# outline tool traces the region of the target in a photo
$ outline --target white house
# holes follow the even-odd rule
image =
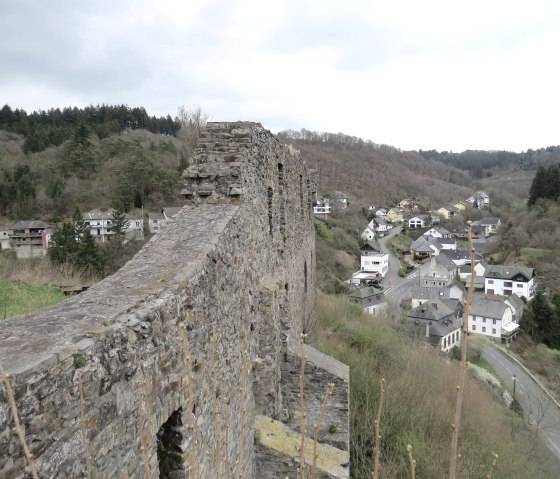
[[[428,217],[424,215],[420,215],[412,217],[408,221],[408,228],[423,228],[425,227],[428,220]]]
[[[361,238],[365,241],[371,241],[375,239],[375,232],[371,225],[374,222],[370,222],[366,228],[364,230],[361,235]]]
[[[437,226],[431,228],[425,232],[424,231],[423,236],[431,236],[435,238],[450,238],[453,236],[450,231],[443,227]]]
[[[456,300],[463,303],[465,295],[465,289],[461,283],[453,282],[446,286],[438,287],[413,286],[410,291],[411,308],[415,308],[420,305],[433,299],[450,300]]]
[[[83,215],[84,222],[94,239],[102,243],[110,240],[110,238],[114,233],[112,230],[113,214],[115,210],[112,208],[97,208],[88,212]],[[127,214],[126,217],[128,223],[125,234],[128,239],[143,240],[143,218],[137,218]]]
[[[485,293],[489,295],[497,295],[508,296],[514,293],[520,297],[524,296],[528,300],[532,299],[535,293],[534,276],[534,272],[533,268],[525,267],[497,265],[490,265],[485,272]]]
[[[9,237],[9,229],[7,228],[3,228],[1,229],[0,230],[0,251],[7,250],[11,248],[11,245]]]
[[[482,334],[490,337],[502,339],[508,341],[517,335],[519,324],[513,321],[513,311],[506,303],[504,297],[496,296],[491,296],[480,294],[476,294],[469,309],[468,324],[468,331],[473,333]]]
[[[369,314],[374,315],[387,308],[387,303],[384,294],[381,290],[374,287],[367,287],[352,290],[348,296],[350,301],[361,305]]]
[[[387,215],[387,210],[383,208],[379,208],[375,213],[376,216],[380,218],[385,218]]]
[[[360,262],[361,272],[373,273],[385,278],[388,271],[389,263],[389,255],[386,253],[382,253],[376,244],[368,241],[361,249],[361,260]]]
[[[376,232],[383,233],[389,230],[389,226],[384,219],[380,218],[374,218],[370,223],[370,225],[374,224],[374,229]]]
[[[313,206],[313,210],[314,214],[329,214],[333,211],[330,204],[330,200],[325,198],[317,198],[317,200],[315,206]]]

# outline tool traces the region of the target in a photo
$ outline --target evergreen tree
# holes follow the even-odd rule
[[[116,241],[121,245],[124,240],[126,235],[126,231],[130,223],[130,222],[126,217],[124,210],[120,207],[118,207],[113,210],[111,217],[111,231],[113,234],[110,242]]]
[[[94,276],[102,276],[104,268],[104,262],[99,250],[99,246],[89,231],[90,230],[85,230],[79,241],[77,253],[74,264],[79,270]]]

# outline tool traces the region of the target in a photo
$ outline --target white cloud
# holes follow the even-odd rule
[[[404,148],[430,148],[460,150],[468,148],[525,149],[559,143],[553,115],[560,105],[557,87],[560,74],[556,60],[560,43],[560,7],[549,1],[517,2],[489,2],[409,1],[387,2],[364,0],[281,1],[273,4],[254,0],[230,1],[220,0],[87,2],[0,1],[3,14],[0,18],[0,102],[27,109],[115,102],[144,107],[152,114],[174,114],[180,104],[199,105],[216,120],[252,119],[271,129],[302,128],[341,132]]]

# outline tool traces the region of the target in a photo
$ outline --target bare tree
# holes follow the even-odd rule
[[[209,118],[208,114],[204,112],[200,106],[195,106],[188,108],[183,105],[178,108],[177,119],[180,122],[181,126],[178,136],[186,142],[190,150],[193,150],[202,132],[205,128]]]

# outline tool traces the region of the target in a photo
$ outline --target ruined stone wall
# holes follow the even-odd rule
[[[45,310],[3,321],[0,333],[0,362],[10,375],[25,438],[41,478],[77,478],[180,477],[199,478],[258,477],[254,443],[256,415],[278,418],[286,408],[285,362],[289,359],[286,337],[295,337],[312,326],[314,314],[315,268],[314,236],[311,204],[316,191],[316,178],[297,154],[256,123],[210,123],[197,148],[193,164],[185,173],[184,206],[174,223],[156,237],[120,271],[76,297]],[[30,477],[23,452],[13,428],[13,419],[5,387],[0,385],[0,478]],[[347,380],[340,384],[347,391]]]

